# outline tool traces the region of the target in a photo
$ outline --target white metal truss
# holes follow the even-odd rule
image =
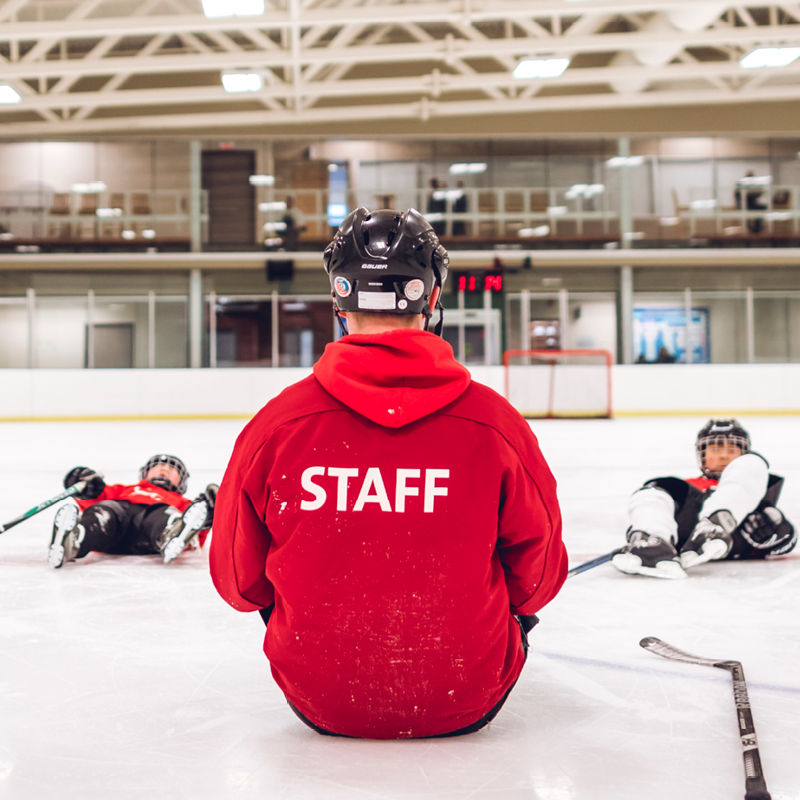
[[[540,111],[722,104],[800,99],[800,60],[781,68],[742,69],[738,60],[757,46],[800,46],[800,4],[748,6],[703,0],[437,0],[426,2],[375,0],[267,0],[267,12],[257,17],[205,18],[198,0],[1,0],[0,5],[0,84],[9,84],[22,96],[19,104],[0,106],[0,137],[94,135],[140,130],[194,133],[271,125],[318,126],[326,122],[444,118]],[[521,58],[567,56],[571,65],[559,78],[517,81],[511,73]],[[227,94],[221,86],[221,71],[241,69],[261,73],[264,87],[256,93]]]

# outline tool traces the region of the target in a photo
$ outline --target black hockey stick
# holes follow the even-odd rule
[[[61,493],[50,499],[42,502],[33,508],[16,518],[5,524],[0,524],[0,535],[4,532],[53,505],[63,500],[78,494],[84,489],[88,481],[95,477],[104,477],[99,473],[95,473],[79,481]]]
[[[568,571],[567,576],[569,578],[608,562],[617,554],[621,552],[623,548],[619,548],[605,554],[577,565]]]
[[[728,671],[731,675],[743,753],[746,782],[745,800],[771,800],[763,774],[754,726],[753,718],[742,666],[740,662],[729,660],[717,660],[699,657],[687,653],[654,637],[646,637],[639,642],[640,646],[662,657],[694,664],[717,667]]]

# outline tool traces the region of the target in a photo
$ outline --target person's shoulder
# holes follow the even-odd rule
[[[246,427],[245,431],[253,428],[263,431],[273,430],[293,420],[331,409],[338,408],[340,404],[330,394],[325,391],[313,374],[287,387],[271,400],[257,413]]]
[[[494,429],[505,438],[515,441],[519,439],[535,442],[535,437],[525,419],[503,396],[489,387],[473,380],[463,394],[455,401],[442,411],[447,415],[473,421],[474,423]]]

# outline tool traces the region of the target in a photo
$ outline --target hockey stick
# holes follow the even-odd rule
[[[587,561],[575,566],[568,571],[567,576],[569,578],[608,562],[617,554],[621,552],[623,548],[619,548],[610,552]]]
[[[639,642],[640,646],[662,657],[688,663],[715,667],[726,670],[731,674],[735,702],[742,746],[746,781],[746,789],[745,800],[771,800],[763,774],[754,726],[753,718],[742,666],[740,662],[729,660],[717,660],[698,657],[685,652],[654,637],[646,637]]]
[[[0,535],[4,532],[44,510],[61,501],[78,494],[84,489],[88,481],[96,477],[104,477],[100,472],[92,474],[74,484],[63,492],[48,500],[42,502],[33,508],[16,518],[5,524],[0,524]]]

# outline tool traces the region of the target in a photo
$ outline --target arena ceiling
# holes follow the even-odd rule
[[[14,88],[20,101],[0,107],[0,137],[58,137],[133,134],[143,130],[185,135],[242,131],[349,131],[419,127],[435,121],[457,134],[464,121],[564,111],[593,113],[626,109],[691,108],[707,110],[732,105],[744,116],[753,102],[796,114],[800,97],[800,58],[787,66],[744,69],[739,61],[757,47],[800,46],[800,3],[758,6],[691,0],[288,0],[267,0],[263,15],[207,18],[199,0],[3,0],[0,4],[0,83]],[[511,74],[521,59],[569,58],[569,66],[559,77],[517,80]],[[259,74],[262,84],[257,92],[227,93],[221,82],[222,73],[240,70]]]

